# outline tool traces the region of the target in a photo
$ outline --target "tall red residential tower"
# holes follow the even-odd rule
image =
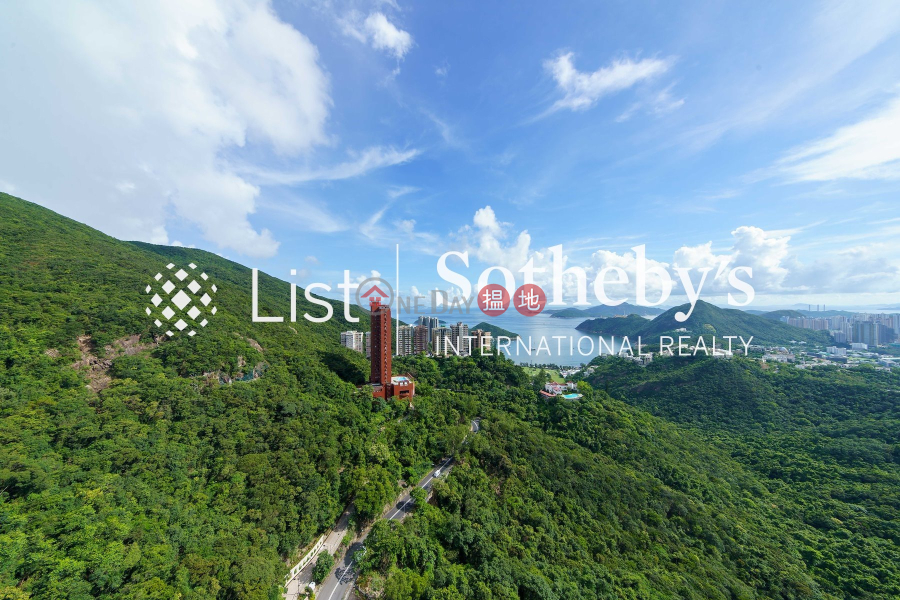
[[[409,376],[392,376],[392,354],[391,311],[389,305],[382,305],[380,297],[374,296],[370,300],[371,319],[370,324],[370,383],[374,397],[389,398],[396,396],[400,398],[410,398],[414,396],[415,390],[415,384]]]
[[[375,296],[370,299],[371,318],[370,323],[370,330],[371,350],[370,354],[371,366],[370,383],[384,386],[390,384],[392,371],[391,326],[391,311],[389,305],[381,305],[379,297]]]

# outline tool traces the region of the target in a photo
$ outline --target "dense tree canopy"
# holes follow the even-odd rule
[[[10,196],[0,195],[0,599],[278,599],[289,564],[355,500],[358,520],[374,522],[361,562],[362,588],[388,599],[799,598],[900,598],[900,423],[897,374],[867,369],[802,370],[744,360],[664,359],[643,368],[616,358],[596,359],[594,374],[579,383],[580,400],[544,399],[537,393],[548,374],[530,374],[503,357],[396,358],[395,370],[417,378],[417,395],[411,402],[375,399],[356,388],[369,374],[364,356],[338,346],[339,331],[368,325],[345,321],[339,309],[329,324],[250,322],[250,270],[205,251],[124,243]],[[200,264],[219,283],[219,314],[196,338],[157,339],[143,311],[146,280],[170,262]],[[414,481],[447,455],[458,458],[451,472],[436,482],[430,503],[417,491],[414,514],[402,523],[378,519],[406,482]],[[288,315],[289,285],[264,275],[259,278],[261,313]],[[298,312],[321,313],[299,293]],[[469,432],[473,418],[482,417],[479,433]]]

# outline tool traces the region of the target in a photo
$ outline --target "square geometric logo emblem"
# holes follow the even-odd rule
[[[148,285],[144,291],[150,296],[151,305],[144,309],[148,316],[154,318],[154,324],[165,332],[167,336],[172,337],[176,334],[173,329],[192,337],[202,328],[208,324],[208,319],[217,313],[217,308],[213,303],[213,296],[217,291],[217,286],[211,282],[205,272],[196,273],[197,265],[193,263],[188,264],[190,272],[180,268],[175,272],[176,265],[172,262],[166,266],[167,274],[157,273],[154,278],[154,282]]]

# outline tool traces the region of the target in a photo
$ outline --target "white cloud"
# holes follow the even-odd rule
[[[755,226],[739,226],[732,231],[730,246],[716,251],[711,242],[690,246],[684,245],[674,251],[670,262],[652,258],[654,251],[652,243],[647,243],[647,268],[659,267],[668,271],[674,284],[672,292],[674,302],[682,302],[685,296],[674,268],[690,268],[693,285],[698,286],[701,277],[699,269],[711,268],[700,296],[706,298],[735,291],[728,283],[728,273],[737,266],[751,267],[753,276],[750,282],[758,294],[780,295],[799,294],[843,294],[895,292],[900,275],[900,258],[892,241],[874,241],[859,246],[839,247],[818,253],[815,262],[805,262],[791,242],[793,233],[802,235],[805,227],[787,231],[767,231]],[[548,248],[533,249],[528,231],[515,232],[511,224],[500,221],[491,206],[476,210],[472,225],[463,226],[456,235],[455,249],[468,250],[472,258],[486,265],[507,267],[521,281],[519,270],[531,258],[535,266],[546,270],[535,274],[536,284],[547,285],[551,280],[550,253]],[[588,301],[593,298],[592,282],[604,267],[619,267],[628,274],[629,283],[621,286],[606,285],[609,296],[634,302],[636,256],[633,251],[615,252],[599,248],[585,261],[575,261],[563,254],[563,268],[578,266],[586,271]],[[570,304],[576,300],[574,276],[565,276],[564,285],[565,300]],[[888,226],[872,232],[874,237],[890,240],[892,235],[900,235],[900,226]],[[651,276],[647,279],[648,299],[657,298],[661,287],[659,278]],[[563,240],[563,251],[570,250]],[[473,265],[472,273],[480,269]]]
[[[315,202],[294,196],[291,196],[272,203],[266,202],[262,203],[261,207],[269,211],[291,219],[298,229],[321,233],[333,233],[348,230],[349,226],[346,219],[334,214],[325,207]]]
[[[659,59],[653,58],[636,61],[626,57],[614,60],[611,64],[592,72],[577,71],[573,63],[573,53],[569,52],[548,60],[544,64],[546,70],[551,74],[564,97],[556,101],[549,112],[567,108],[576,111],[585,110],[593,106],[601,97],[630,88],[638,83],[658,76],[668,71],[674,62],[674,58]]]
[[[831,136],[805,145],[793,151],[779,162],[776,167],[782,174],[794,181],[828,181],[847,178],[856,179],[897,179],[900,175],[900,95],[877,112],[857,123],[840,128]]]
[[[361,284],[365,281],[370,278],[382,278],[381,273],[376,270],[371,270],[368,275],[364,274],[356,276],[353,280],[357,285]]]
[[[343,32],[347,35],[361,42],[370,44],[374,49],[385,51],[398,60],[402,59],[411,48],[413,44],[413,38],[408,32],[398,28],[381,12],[372,12],[364,20],[358,11],[352,11],[339,21]]]
[[[391,147],[379,147],[368,148],[358,153],[351,153],[350,160],[339,164],[325,167],[309,168],[285,172],[264,168],[254,165],[240,165],[235,169],[260,184],[283,185],[291,185],[313,181],[328,181],[341,180],[361,176],[373,170],[408,163],[421,153],[416,149],[401,150]]]
[[[458,138],[453,128],[447,122],[428,110],[423,109],[422,112],[435,126],[444,142],[449,147],[458,149],[465,148],[466,144]]]
[[[49,10],[29,2],[8,7],[0,25],[0,35],[9,49],[0,54],[0,74],[5,84],[0,100],[0,113],[16,117],[6,120],[5,142],[0,148],[0,160],[21,195],[122,238],[168,243],[167,223],[176,221],[197,227],[208,241],[250,256],[271,256],[279,245],[267,230],[257,230],[250,222],[261,192],[222,161],[223,155],[252,144],[286,155],[305,152],[327,141],[325,126],[331,103],[328,79],[320,65],[317,49],[305,36],[278,18],[267,0],[210,0],[205,2],[111,3],[66,2]]]
[[[407,32],[399,29],[392,24],[382,12],[370,14],[367,18],[365,24],[366,29],[371,37],[371,42],[374,48],[385,50],[392,54],[395,58],[400,59],[406,54],[413,44],[412,36]]]
[[[684,98],[677,98],[673,96],[672,91],[674,84],[672,84],[663,89],[655,92],[644,99],[632,104],[621,114],[616,118],[616,122],[623,122],[629,120],[638,111],[643,110],[653,115],[660,116],[674,111],[682,107],[685,101]]]
[[[531,237],[526,229],[514,236],[510,235],[511,224],[500,222],[490,205],[477,210],[474,216],[472,225],[467,225],[460,229],[456,236],[458,241],[479,260],[487,264],[506,267],[515,273],[526,263],[531,252]],[[512,237],[513,241],[507,245],[506,241]]]
[[[388,189],[387,194],[389,198],[394,199],[419,191],[420,188],[412,186],[393,186]]]
[[[359,232],[368,239],[370,243],[382,246],[386,245],[393,246],[398,240],[402,240],[405,248],[428,254],[433,254],[437,252],[438,235],[428,232],[416,231],[416,221],[412,219],[402,219],[395,217],[391,218],[389,223],[385,224],[381,221],[393,204],[393,200],[391,200],[358,227]]]

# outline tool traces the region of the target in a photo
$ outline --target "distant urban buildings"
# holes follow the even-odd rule
[[[836,315],[824,317],[792,317],[784,316],[780,320],[789,325],[806,329],[828,331],[835,342],[840,344],[863,343],[869,346],[876,346],[888,344],[900,338],[900,314],[879,314],[859,313],[850,316],[844,315]]]
[[[427,353],[429,349],[429,330],[427,326],[420,323],[419,325],[415,326],[413,334],[413,353],[418,354],[423,353]]]
[[[433,354],[440,356],[445,356],[449,353],[448,346],[450,342],[450,327],[439,326],[432,329],[432,342],[431,340]]]
[[[433,339],[433,329],[440,327],[440,322],[437,317],[423,316],[419,316],[417,321],[417,325],[425,327],[427,332],[427,343],[432,343]]]
[[[472,342],[471,350],[473,354],[490,354],[493,342],[493,338],[491,332],[480,329],[476,329],[471,332]]]
[[[436,317],[419,317],[417,325],[401,325],[396,330],[396,343],[392,351],[393,356],[404,356],[422,353],[431,354],[435,356],[469,356],[477,353],[487,355],[493,352],[494,337],[490,331],[480,329],[470,330],[467,324],[460,322],[449,326],[441,325]],[[341,334],[341,344],[350,349],[361,352],[365,352],[367,357],[371,358],[372,332],[346,331]]]
[[[341,345],[352,350],[360,352],[364,352],[365,350],[366,337],[363,332],[357,331],[348,331],[341,333]]]
[[[434,354],[438,356],[447,356],[451,355],[466,356],[470,355],[473,344],[473,338],[469,331],[468,325],[460,322],[449,326],[439,326],[432,331],[432,349]],[[481,341],[490,337],[490,332],[486,332],[478,329]]]
[[[401,356],[413,355],[413,346],[415,326],[409,325],[404,325],[397,328],[397,344],[395,350],[396,355]]]
[[[470,349],[469,330],[468,325],[460,322],[450,326],[450,335],[456,354],[466,356],[470,354]]]

